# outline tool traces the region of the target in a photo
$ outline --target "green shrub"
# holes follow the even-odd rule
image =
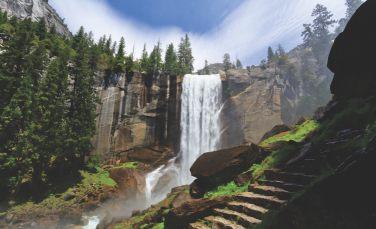
[[[116,183],[113,179],[110,178],[109,173],[109,172],[97,167],[97,172],[95,173],[90,173],[86,171],[82,171],[80,172],[82,177],[83,177],[82,184],[84,186],[88,186],[92,185],[99,186],[103,186],[116,187],[117,184]]]
[[[120,168],[133,169],[137,169],[138,165],[138,163],[136,162],[128,162],[124,163],[114,168]]]

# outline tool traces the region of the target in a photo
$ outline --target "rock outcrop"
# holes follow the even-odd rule
[[[224,105],[222,113],[222,123],[224,128],[222,136],[222,148],[230,147],[242,144],[246,142],[259,142],[265,133],[277,125],[293,125],[302,117],[312,117],[316,109],[328,103],[331,98],[329,87],[331,79],[331,73],[326,69],[322,69],[313,55],[310,49],[299,46],[286,54],[284,62],[272,61],[257,66],[253,66],[247,69],[249,70],[237,69],[230,70],[224,73]]]
[[[151,85],[149,85],[144,75],[136,72],[132,77],[128,77],[122,76],[116,86],[112,86],[108,88],[99,88],[99,95],[101,102],[98,108],[97,129],[97,133],[93,141],[95,148],[93,154],[101,155],[107,157],[111,157],[112,153],[118,154],[124,152],[128,152],[141,147],[151,147],[162,150],[166,147],[168,147],[178,153],[179,140],[180,118],[180,109],[181,77],[175,76],[159,75]],[[150,154],[150,159],[155,159],[154,154]]]
[[[136,169],[132,169],[120,167],[116,167],[109,170],[110,177],[117,183],[119,191],[123,197],[127,198],[128,197],[136,194],[143,193],[145,188],[145,183],[144,174],[139,171]]]
[[[34,21],[38,20],[43,19],[45,20],[46,24],[49,28],[55,27],[56,31],[60,34],[66,37],[70,37],[71,33],[65,24],[63,19],[59,16],[55,10],[49,5],[48,0],[0,0],[0,9],[7,12],[9,16],[14,16],[21,19],[30,18]]]
[[[329,57],[328,66],[335,74],[334,79],[331,85],[331,92],[338,98],[365,97],[376,94],[376,83],[375,79],[376,71],[374,65],[374,56],[376,52],[376,30],[374,29],[376,24],[376,18],[375,14],[376,10],[376,1],[367,1],[356,12],[347,25],[343,33],[338,36],[335,41]]]
[[[282,86],[278,84],[277,79],[266,78],[256,75],[250,75],[250,85],[241,93],[231,97],[225,102],[222,115],[223,125],[225,128],[222,137],[223,141],[222,143],[224,147],[242,144],[245,142],[258,142],[266,131],[270,130],[274,125],[283,124],[281,109]]]
[[[269,155],[269,153],[256,145],[252,144],[250,145],[244,145],[233,148],[226,149],[213,152],[206,153],[198,158],[191,168],[191,175],[197,178],[191,185],[190,190],[192,197],[201,197],[206,192],[212,188],[228,182],[234,179],[238,175],[247,170],[255,163],[260,163],[263,159]]]

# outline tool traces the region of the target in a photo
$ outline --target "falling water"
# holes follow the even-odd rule
[[[172,187],[189,184],[194,180],[190,173],[190,168],[197,158],[204,153],[216,150],[219,144],[220,136],[220,113],[221,105],[222,85],[221,80],[219,75],[185,75],[183,82],[182,100],[181,107],[181,130],[180,155],[165,166],[157,169],[149,174],[146,178],[146,194],[152,204],[158,201],[161,196],[165,197]],[[156,185],[160,184],[162,179],[164,179],[159,187]],[[169,180],[164,178],[169,176]],[[158,197],[157,200],[153,196]],[[152,197],[150,193],[154,194]]]
[[[193,178],[190,173],[190,168],[197,158],[203,153],[216,150],[220,139],[220,120],[219,116],[221,105],[221,95],[222,93],[221,80],[219,75],[186,75],[183,82],[183,87],[181,111],[181,140],[180,144],[181,154],[181,162],[180,184],[187,184],[192,182]]]

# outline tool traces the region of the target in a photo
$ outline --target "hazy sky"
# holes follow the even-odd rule
[[[119,40],[121,36],[125,36],[128,52],[130,53],[134,45],[136,56],[140,55],[145,42],[148,46],[149,51],[159,39],[164,48],[171,42],[178,45],[180,38],[188,32],[192,40],[193,52],[195,59],[195,69],[202,68],[205,58],[211,63],[222,61],[223,54],[227,52],[231,54],[232,58],[239,58],[245,65],[256,64],[266,56],[266,50],[269,45],[276,46],[280,43],[288,50],[301,42],[302,24],[312,21],[310,14],[317,3],[325,4],[334,14],[336,19],[342,17],[345,11],[344,0],[50,0],[51,4],[65,20],[72,32],[76,32],[81,25],[93,32],[96,38],[104,34],[111,34],[115,40]]]

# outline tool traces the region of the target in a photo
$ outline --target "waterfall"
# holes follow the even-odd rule
[[[221,127],[220,124],[220,118],[222,87],[220,76],[218,74],[214,75],[184,75],[183,86],[181,101],[181,131],[180,152],[179,156],[171,161],[166,165],[161,167],[147,175],[146,180],[146,195],[149,199],[151,203],[156,203],[169,192],[174,187],[191,183],[194,179],[190,173],[190,168],[197,158],[204,153],[216,150],[219,144]]]
[[[221,97],[222,93],[221,80],[219,75],[186,75],[183,82],[183,86],[181,110],[181,140],[180,144],[181,156],[181,162],[180,184],[187,184],[192,182],[193,178],[190,173],[190,168],[197,158],[203,153],[216,150],[220,139],[220,119]]]
[[[194,180],[190,173],[190,168],[197,158],[204,153],[216,150],[219,145],[221,127],[220,118],[222,87],[221,79],[219,75],[185,75],[182,86],[183,88],[181,99],[181,133],[180,152],[178,157],[171,159],[167,164],[160,167],[146,175],[145,180],[145,194],[143,203],[138,202],[137,207],[144,209],[163,200],[172,188],[183,185],[187,185]],[[87,217],[89,223],[83,228],[88,229],[95,229],[100,220],[97,216]]]

